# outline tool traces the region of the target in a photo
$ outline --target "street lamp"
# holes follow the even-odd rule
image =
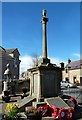
[[[68,82],[70,78],[70,72],[69,71],[71,67],[70,62],[68,65]]]

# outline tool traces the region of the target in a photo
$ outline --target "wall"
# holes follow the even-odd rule
[[[65,80],[66,77],[68,77],[70,82],[73,83],[74,83],[73,78],[76,77],[76,82],[77,80],[80,84],[80,69],[77,69],[73,70],[69,70],[67,74],[65,70],[63,71],[62,72],[62,80]]]

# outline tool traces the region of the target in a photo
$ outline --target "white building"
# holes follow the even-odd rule
[[[6,65],[9,63],[10,64],[11,78],[14,79],[19,79],[19,74],[20,62],[19,58],[20,54],[17,48],[9,49],[4,49],[4,48],[0,46],[0,79],[4,79],[4,73],[6,69]]]
[[[73,61],[69,60],[68,59],[68,63],[65,67],[63,71],[62,69],[62,80],[66,80],[72,83],[76,83],[80,85],[82,85],[82,60]]]

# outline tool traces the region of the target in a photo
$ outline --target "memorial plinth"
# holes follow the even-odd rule
[[[61,73],[61,69],[58,67],[54,67],[54,65],[52,64],[41,64],[41,65],[34,68],[28,70],[31,74],[31,86],[30,90],[32,95],[38,97],[38,98],[45,97],[50,97],[57,96],[60,92],[60,87]]]
[[[60,68],[55,65],[51,63],[50,64],[50,59],[48,59],[47,54],[47,30],[46,26],[48,21],[48,18],[46,16],[46,10],[44,9],[43,8],[41,21],[42,25],[42,57],[39,64],[37,65],[39,66],[36,66],[30,69],[28,69],[28,71],[30,75],[30,95],[35,96],[37,98],[37,102],[39,102],[39,99],[42,98],[57,96],[60,92],[60,87],[61,75],[62,77],[61,72],[61,68]]]

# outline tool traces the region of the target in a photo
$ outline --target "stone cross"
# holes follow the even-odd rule
[[[48,18],[46,18],[46,10],[44,8],[42,12],[42,17],[41,21],[42,25],[42,58],[47,59],[47,41],[46,28],[46,23],[48,22]]]

